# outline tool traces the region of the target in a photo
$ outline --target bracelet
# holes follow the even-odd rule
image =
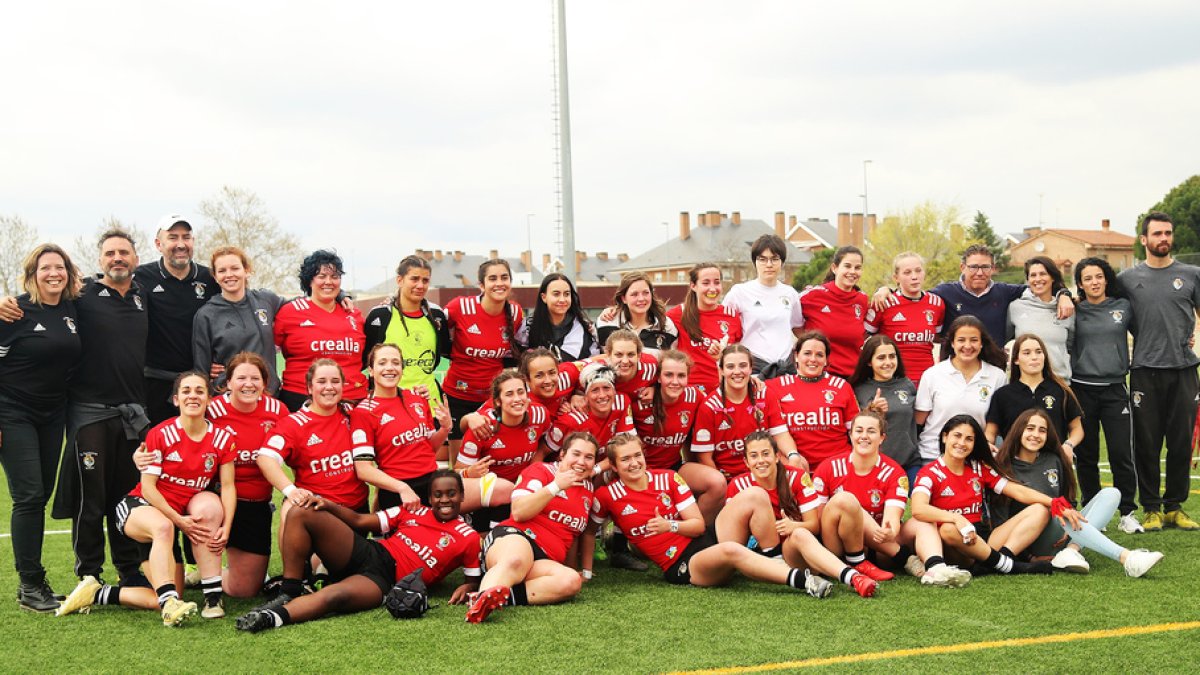
[[[1065,498],[1060,496],[1054,498],[1051,502],[1050,508],[1052,515],[1056,517],[1061,516],[1064,512],[1073,508],[1070,502]]]
[[[295,484],[290,484],[281,490],[281,491],[285,497],[290,497],[291,495],[297,488]]]
[[[565,491],[563,488],[559,487],[556,482],[552,482],[546,486],[546,490],[549,491],[552,497],[557,497],[563,494]]]
[[[1069,440],[1062,442],[1063,447],[1068,446],[1073,450],[1077,447],[1075,443]]]
[[[800,456],[800,453],[797,451],[793,451],[787,454],[787,458],[790,459],[793,457]]]
[[[584,579],[589,580],[593,578],[593,574],[592,570],[586,569],[581,570],[581,575]]]

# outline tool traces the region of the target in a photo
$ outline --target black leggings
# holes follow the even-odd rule
[[[46,506],[53,492],[58,464],[64,437],[64,406],[43,411],[6,397],[0,397],[0,458],[6,475],[13,504],[11,515],[11,532],[14,562],[22,583],[37,584],[44,580],[45,572],[41,562]]]

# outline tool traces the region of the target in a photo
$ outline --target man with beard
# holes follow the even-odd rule
[[[192,334],[193,318],[198,309],[211,297],[219,293],[219,288],[207,267],[193,261],[194,243],[191,224],[181,216],[173,214],[161,218],[154,245],[161,255],[159,260],[141,265],[134,272],[134,280],[143,288],[148,307],[149,329],[144,370],[146,411],[153,425],[179,414],[171,402],[171,388],[178,374],[193,368]]]
[[[1195,326],[1196,311],[1200,306],[1200,269],[1172,259],[1173,225],[1169,215],[1161,212],[1149,212],[1140,223],[1140,240],[1147,253],[1145,262],[1122,272],[1118,277],[1132,303],[1134,316],[1131,328],[1134,340],[1130,379],[1134,433],[1134,452],[1141,503],[1145,513],[1142,524],[1146,531],[1159,531],[1165,526],[1188,530],[1200,529],[1200,525],[1180,509],[1189,495],[1192,436],[1200,393],[1196,366],[1200,361],[1189,345]],[[1160,494],[1160,458],[1164,441],[1167,449],[1165,490]]]

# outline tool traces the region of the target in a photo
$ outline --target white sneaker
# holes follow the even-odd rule
[[[914,554],[909,556],[904,565],[905,572],[914,577],[920,578],[924,575],[926,570],[922,560],[916,555]]]
[[[833,584],[829,581],[818,575],[814,574],[806,568],[804,572],[805,582],[805,590],[807,594],[815,598],[824,598],[829,596],[833,588]]]
[[[952,565],[941,563],[927,569],[921,579],[921,584],[956,588],[963,587],[971,581],[971,574],[967,571]]]
[[[1119,517],[1118,529],[1125,534],[1129,534],[1144,533],[1144,528],[1132,512]]]
[[[1087,574],[1090,570],[1090,565],[1080,552],[1068,546],[1057,553],[1052,560],[1052,565],[1056,570],[1060,570],[1082,574]]]
[[[1164,557],[1161,552],[1151,551],[1144,549],[1138,549],[1134,550],[1130,550],[1124,563],[1124,568],[1127,576],[1134,578],[1142,577],[1145,574]]]

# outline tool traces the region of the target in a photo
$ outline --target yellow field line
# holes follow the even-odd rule
[[[1140,626],[1131,626],[1074,633],[1056,634],[1033,637],[943,645],[816,658],[765,664],[754,666],[720,668],[690,671],[679,671],[671,675],[747,673],[855,663],[918,656],[947,654],[1001,648],[1019,647],[1119,637],[1124,637],[1163,632],[1174,632],[1200,629],[1200,621],[1192,621]]]

